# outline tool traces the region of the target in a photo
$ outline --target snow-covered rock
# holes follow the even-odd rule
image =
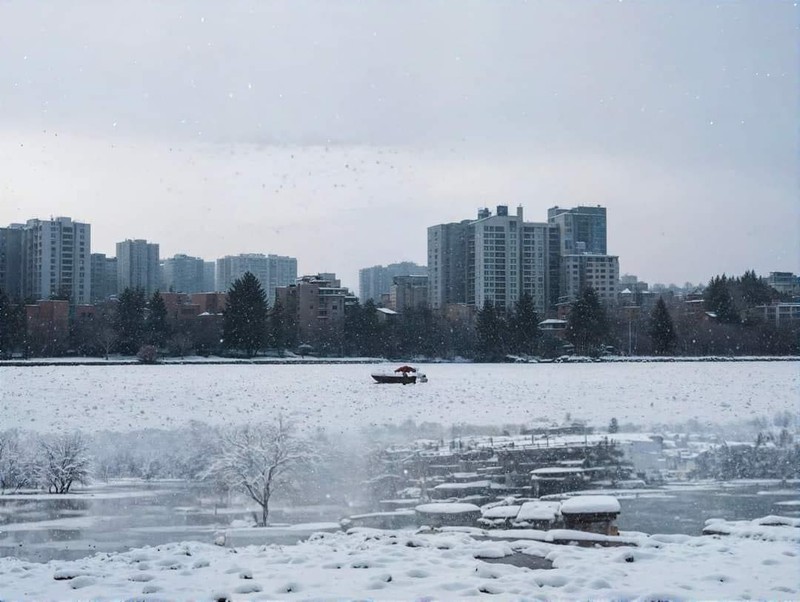
[[[561,514],[608,514],[619,513],[621,509],[619,502],[615,497],[604,495],[582,495],[569,498],[561,503],[560,510]]]

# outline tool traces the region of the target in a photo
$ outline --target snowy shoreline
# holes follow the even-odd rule
[[[430,599],[460,599],[488,594],[502,600],[534,597],[538,599],[795,599],[799,591],[796,575],[798,563],[796,520],[770,517],[753,521],[708,520],[709,528],[719,535],[690,536],[630,534],[637,546],[624,548],[559,545],[523,538],[506,541],[488,541],[475,537],[476,533],[448,530],[432,533],[359,529],[333,533],[317,533],[295,546],[259,545],[231,548],[193,542],[179,542],[68,561],[32,562],[9,558],[0,558],[0,591],[10,599],[62,599],[73,598],[105,600],[153,594],[179,599],[230,599],[277,598],[286,600],[315,598]],[[521,555],[547,560],[553,568],[524,568],[501,560]]]
[[[475,362],[463,359],[448,360],[436,359],[414,360],[391,360],[383,358],[361,358],[333,357],[329,358],[261,357],[248,359],[240,358],[209,358],[197,356],[182,358],[163,358],[156,364],[144,364],[135,357],[119,357],[107,360],[92,357],[48,358],[0,360],[0,367],[89,366],[208,365],[308,365],[367,364],[406,362],[445,364],[474,364],[487,365],[513,363],[515,362]],[[555,360],[521,360],[515,363],[543,364],[560,363],[643,363],[714,362],[800,362],[800,356],[607,356],[596,358],[577,356],[564,356]]]

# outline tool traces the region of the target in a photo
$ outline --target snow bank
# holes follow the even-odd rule
[[[749,521],[728,521],[721,519],[708,519],[702,533],[708,535],[725,535],[742,538],[776,542],[789,542],[800,543],[800,519],[790,517],[769,516]]]
[[[491,593],[501,600],[526,598],[549,599],[797,599],[800,595],[797,573],[798,551],[795,542],[758,540],[736,537],[705,536],[667,539],[634,548],[598,548],[555,545],[539,541],[482,541],[456,530],[426,535],[358,528],[345,533],[319,534],[296,546],[252,546],[230,549],[202,543],[177,543],[114,554],[102,554],[76,561],[55,561],[44,564],[0,558],[0,591],[6,599],[73,599],[116,600],[154,595],[171,599],[354,599],[464,599]],[[502,559],[516,552],[543,557],[552,562],[553,570],[523,568],[502,563]],[[480,558],[499,559],[501,564],[483,562]]]

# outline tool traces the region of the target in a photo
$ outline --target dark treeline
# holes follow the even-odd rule
[[[24,304],[11,302],[0,290],[0,357],[10,357],[15,351],[27,357],[71,355],[106,357],[110,354],[137,355],[144,361],[154,361],[158,356],[213,355],[253,356],[265,352],[283,354],[287,349],[305,355],[402,358],[420,357],[443,358],[460,357],[482,361],[501,361],[512,356],[552,358],[567,354],[596,356],[612,353],[636,355],[689,356],[718,355],[792,355],[800,353],[800,323],[768,320],[752,308],[783,299],[752,272],[746,272],[741,278],[713,277],[699,300],[701,311],[689,310],[690,301],[667,295],[648,305],[605,307],[589,287],[569,306],[565,323],[555,330],[540,327],[543,316],[538,316],[531,298],[524,294],[511,310],[487,303],[473,315],[459,314],[455,317],[425,308],[410,308],[399,314],[382,314],[372,301],[348,306],[343,320],[311,331],[303,341],[297,317],[278,301],[271,307],[257,278],[248,272],[230,287],[226,309],[222,315],[205,315],[186,320],[170,320],[164,300],[158,291],[148,298],[140,289],[125,289],[116,300],[96,305],[90,317],[70,315],[68,330],[53,331],[50,326],[33,328],[27,323]]]

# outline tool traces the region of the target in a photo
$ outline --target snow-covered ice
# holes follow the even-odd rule
[[[724,423],[796,410],[796,393],[800,388],[800,373],[797,362],[704,362],[700,363],[552,364],[507,365],[441,364],[422,366],[431,379],[426,385],[402,387],[381,386],[371,383],[371,365],[205,365],[0,367],[0,414],[5,429],[15,427],[41,431],[81,428],[123,431],[147,428],[171,428],[195,419],[215,425],[260,421],[282,410],[299,414],[307,424],[342,430],[409,419],[418,422],[493,424],[524,423],[539,419],[558,420],[568,413],[596,424],[607,424],[612,416],[621,421],[645,425],[690,420]]]

